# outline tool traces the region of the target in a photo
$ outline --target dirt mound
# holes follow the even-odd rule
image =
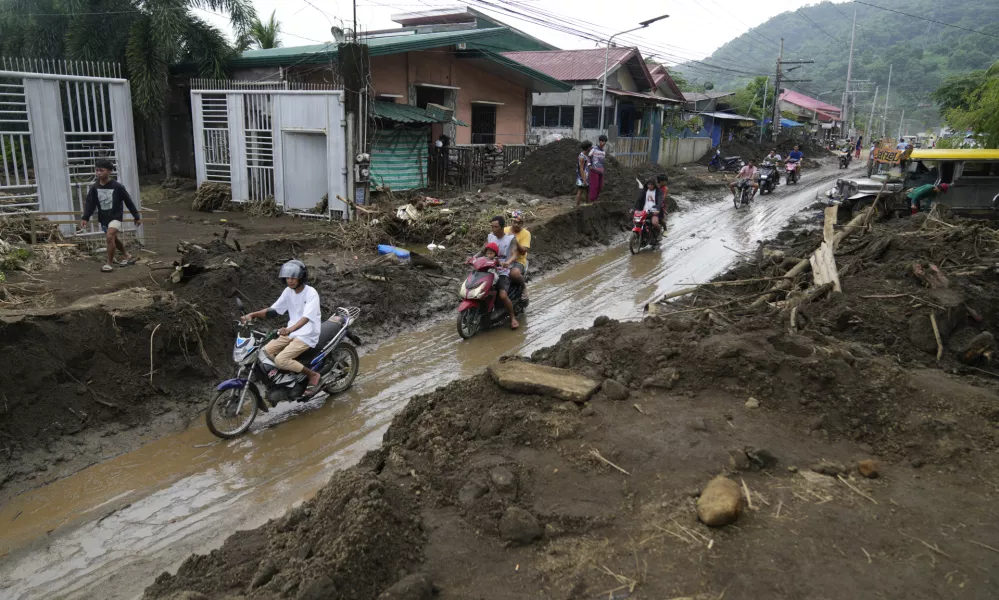
[[[400,578],[400,572],[420,563],[424,537],[420,520],[415,517],[412,497],[395,487],[386,485],[371,472],[352,469],[339,472],[310,502],[257,529],[235,534],[219,549],[206,556],[191,557],[181,565],[175,577],[163,573],[146,592],[146,597],[159,597],[181,591],[204,593],[216,597],[220,594],[232,593],[244,598],[373,599],[390,583]]]
[[[521,188],[530,192],[550,197],[574,194],[576,190],[575,179],[575,166],[580,150],[580,142],[572,139],[564,139],[541,147],[527,157],[510,171],[504,183],[506,186]],[[607,161],[604,185],[601,200],[626,205],[631,204],[637,195],[640,183],[655,178],[660,174],[666,174],[666,169],[652,163],[646,163],[636,168],[626,167],[611,155]],[[676,210],[675,202],[671,209]]]

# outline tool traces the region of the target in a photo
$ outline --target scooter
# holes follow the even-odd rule
[[[643,249],[647,247],[658,247],[662,239],[664,224],[660,222],[660,231],[657,232],[653,227],[651,219],[646,211],[635,211],[633,214],[633,223],[632,234],[629,239],[629,249],[632,255],[638,254]]]
[[[790,185],[798,182],[800,177],[799,173],[800,163],[797,161],[788,161],[785,166],[786,178],[787,185]]]
[[[236,338],[233,350],[233,361],[237,367],[236,377],[219,383],[206,411],[206,425],[213,434],[224,439],[236,437],[246,432],[252,424],[259,411],[267,412],[283,401],[307,402],[315,397],[303,395],[308,387],[305,374],[281,371],[263,350],[264,345],[278,336],[276,328],[266,333],[252,329],[252,323],[236,322]],[[320,337],[317,345],[299,356],[297,360],[321,374],[320,389],[331,395],[343,392],[352,385],[359,371],[359,359],[356,349],[344,341],[344,337],[361,346],[361,340],[348,329],[359,316],[360,308],[338,308],[335,314],[321,324]],[[243,303],[237,298],[237,308],[243,314]]]
[[[462,301],[458,307],[457,330],[461,339],[469,339],[478,333],[480,329],[490,327],[510,317],[505,307],[498,297],[498,290],[493,287],[499,276],[495,271],[499,264],[497,260],[484,257],[472,257],[467,262],[473,269],[462,284],[458,294]],[[528,305],[528,300],[523,298],[523,286],[511,281],[509,296],[516,315],[520,315]]]
[[[726,171],[737,172],[741,170],[745,163],[740,156],[721,157],[720,149],[716,149],[715,154],[708,166],[709,172]]]
[[[761,195],[773,192],[779,184],[780,174],[776,166],[772,164],[767,164],[760,168],[759,177],[759,192]]]

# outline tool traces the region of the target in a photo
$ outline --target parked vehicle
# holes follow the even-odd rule
[[[629,239],[629,249],[632,255],[637,254],[643,249],[649,247],[658,247],[662,238],[662,232],[654,230],[651,220],[645,211],[635,211],[633,214],[633,224],[632,233]]]
[[[510,317],[502,302],[498,301],[498,290],[493,287],[498,277],[496,269],[499,264],[497,260],[484,257],[475,257],[466,261],[473,269],[462,284],[458,295],[462,300],[458,308],[457,327],[458,334],[463,339],[469,339],[478,333],[480,329],[490,327]],[[528,300],[522,297],[524,287],[511,282],[509,296],[517,315],[521,314],[528,304]]]
[[[798,182],[800,177],[799,173],[800,171],[800,163],[797,161],[788,161],[785,166],[786,180],[788,185],[794,184]]]
[[[233,361],[237,367],[236,376],[219,384],[206,410],[206,425],[213,434],[222,438],[233,438],[245,433],[253,423],[259,411],[267,412],[281,402],[290,401],[306,402],[316,396],[304,396],[307,386],[305,374],[281,371],[262,350],[263,346],[278,335],[276,328],[266,333],[253,329],[252,323],[243,324],[236,321],[236,338],[233,350]],[[338,308],[335,314],[321,324],[319,343],[295,359],[321,374],[321,389],[331,395],[343,392],[351,387],[359,371],[359,359],[355,347],[345,342],[345,338],[360,346],[361,340],[350,331],[350,327],[360,314],[359,308]],[[237,298],[237,305],[242,315],[243,303]]]
[[[736,210],[743,206],[747,206],[751,204],[753,193],[753,188],[748,180],[741,180],[736,186],[736,193],[733,200]]]
[[[713,172],[721,171],[738,172],[745,165],[744,161],[738,156],[721,157],[720,149],[716,149],[715,154],[708,166],[708,171]]]
[[[889,213],[904,215],[909,213],[905,195],[898,192],[927,184],[947,183],[949,187],[948,193],[938,196],[935,201],[965,214],[980,214],[992,216],[999,212],[999,149],[916,149],[901,161],[904,170],[900,171],[898,162],[891,168],[882,163],[877,165],[873,177],[860,179],[844,178],[838,180],[833,194],[833,201],[853,211],[870,205],[880,191],[883,205],[878,207]]]
[[[760,168],[758,177],[759,185],[759,192],[761,195],[773,192],[779,184],[780,180],[780,173],[776,165],[771,165],[765,164]]]
[[[848,168],[852,159],[852,152],[844,152],[839,155],[838,160],[839,168],[844,169]]]

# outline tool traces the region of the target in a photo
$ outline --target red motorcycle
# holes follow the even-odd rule
[[[498,292],[494,285],[499,276],[496,272],[499,261],[485,257],[473,257],[467,262],[473,270],[462,284],[458,294],[462,301],[458,307],[457,330],[461,339],[470,339],[481,329],[490,327],[508,318],[507,310],[498,299]],[[509,296],[517,315],[521,314],[528,304],[528,300],[522,298],[523,286],[511,282]]]
[[[787,184],[789,185],[797,183],[800,177],[799,171],[800,169],[800,163],[797,161],[788,161],[785,166],[786,180]]]
[[[629,249],[632,254],[638,254],[643,248],[650,247],[657,247],[661,241],[664,224],[660,219],[660,231],[656,231],[652,223],[650,216],[644,211],[635,211],[633,214],[633,223],[632,234],[629,240]]]

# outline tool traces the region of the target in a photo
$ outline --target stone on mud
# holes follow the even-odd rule
[[[589,399],[599,388],[599,382],[579,375],[568,370],[516,361],[508,361],[490,366],[488,370],[492,378],[500,387],[514,393],[537,394],[581,403]]]
[[[313,580],[305,586],[298,595],[296,600],[329,600],[336,597],[336,589],[331,579],[325,575],[320,575],[317,579]]]
[[[836,463],[829,461],[821,461],[821,462],[811,465],[810,470],[815,473],[832,477],[846,474],[847,470],[845,466],[840,463]]]
[[[379,595],[377,600],[430,600],[434,593],[434,586],[429,575],[425,573],[418,573],[404,577]]]
[[[269,558],[264,558],[260,563],[250,585],[250,589],[255,589],[263,586],[270,582],[274,575],[278,573],[278,569],[273,560]]]
[[[630,394],[630,390],[625,385],[618,381],[613,379],[605,379],[602,385],[601,389],[606,396],[611,400],[618,401],[626,400]]]
[[[515,475],[507,469],[502,467],[496,467],[490,471],[490,478],[498,493],[502,495],[510,495],[515,496],[517,492],[517,481]]]
[[[756,409],[760,407],[760,402],[758,399],[750,397],[746,402],[744,406],[748,409]]]
[[[518,545],[527,545],[542,537],[543,529],[537,520],[530,512],[518,507],[508,507],[499,523],[500,536],[502,540]]]
[[[871,479],[878,478],[879,474],[878,465],[876,461],[869,459],[858,462],[858,470],[863,477]]]
[[[742,504],[742,491],[737,483],[723,476],[718,476],[710,482],[701,493],[697,503],[697,510],[698,518],[706,525],[713,527],[718,527],[730,524],[736,521],[740,515]]]
[[[655,375],[646,379],[641,386],[644,388],[672,389],[680,378],[680,374],[677,369],[669,368],[661,371]]]
[[[488,493],[489,489],[486,484],[478,480],[473,479],[466,482],[459,492],[459,500],[461,504],[467,507],[473,504]]]

